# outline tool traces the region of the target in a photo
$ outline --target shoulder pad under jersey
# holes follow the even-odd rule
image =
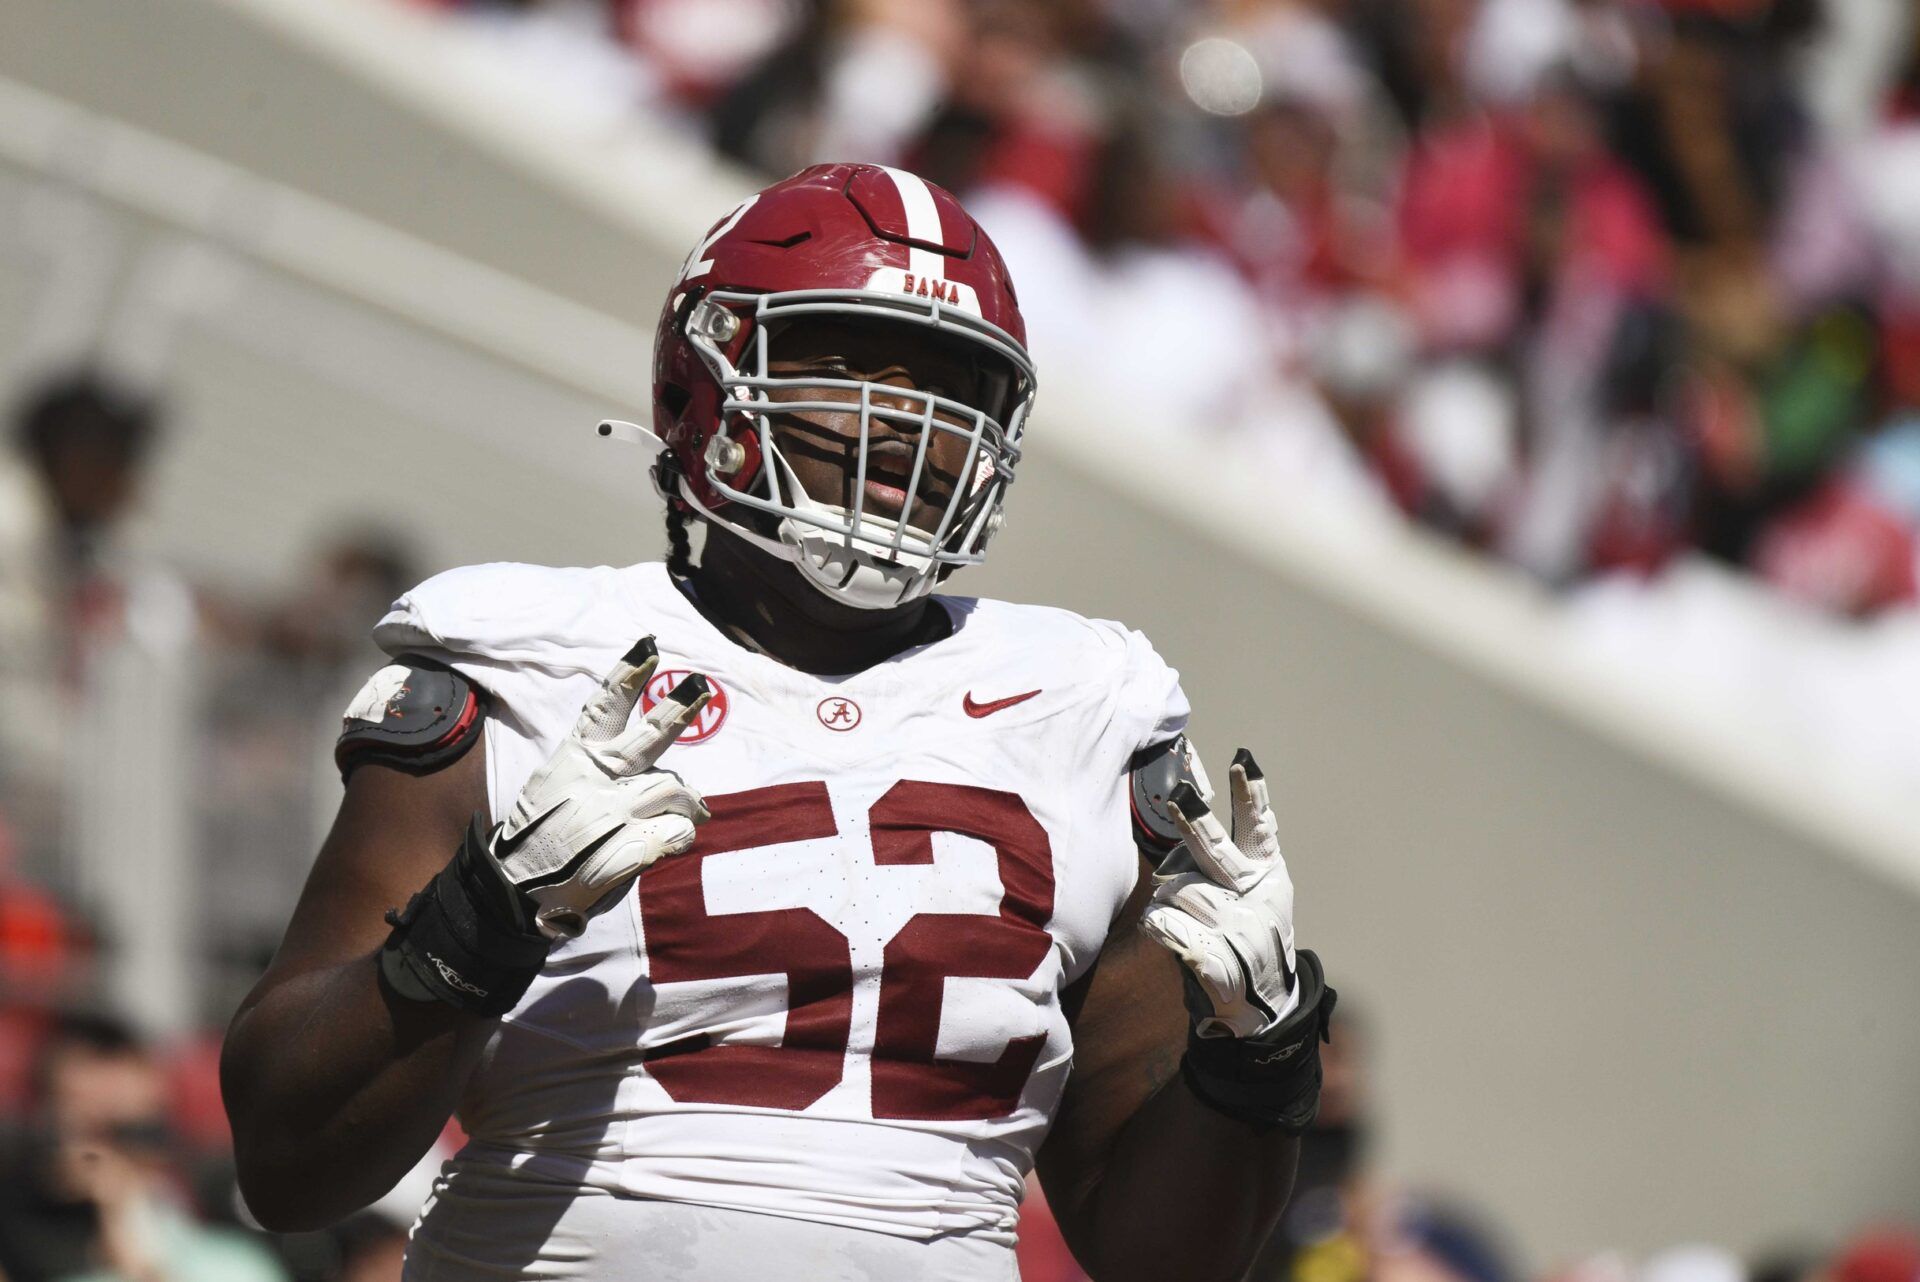
[[[1203,788],[1190,763],[1191,749],[1185,735],[1142,749],[1130,762],[1130,797],[1134,836],[1138,849],[1157,867],[1183,840],[1173,818],[1168,798],[1179,783],[1185,780],[1197,789]]]
[[[427,773],[460,758],[480,735],[485,694],[449,665],[422,656],[403,655],[373,675],[348,706],[334,756],[344,781],[358,765],[374,762],[414,773]]]

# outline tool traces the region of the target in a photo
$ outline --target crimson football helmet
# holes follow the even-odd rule
[[[989,238],[951,194],[905,171],[875,165],[833,164],[813,166],[750,197],[718,221],[687,257],[658,324],[654,364],[654,429],[665,448],[654,473],[666,497],[791,562],[821,591],[854,607],[887,608],[924,594],[955,567],[979,562],[1000,518],[1036,386],[1023,323],[1005,265]],[[937,333],[963,350],[983,376],[970,400],[855,378],[773,375],[770,352],[784,329],[819,317]],[[920,493],[935,432],[965,440],[965,462],[941,507],[911,524],[863,510],[866,460],[875,422],[915,442],[908,504]],[[853,414],[857,409],[859,429],[851,509],[807,494],[782,453],[772,428],[778,415],[806,411]]]

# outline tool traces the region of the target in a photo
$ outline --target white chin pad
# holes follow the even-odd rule
[[[789,516],[778,523],[779,540],[809,583],[837,601],[862,609],[888,609],[929,593],[934,581],[932,557],[903,547],[898,553],[886,546],[899,527],[892,519],[862,514],[860,538]],[[812,498],[776,450],[772,455],[790,505],[798,512],[837,524],[851,525],[852,513]],[[924,544],[927,536],[909,525],[907,534]]]
[[[850,537],[788,518],[779,523],[780,540],[791,552],[791,559],[811,584],[830,597],[861,609],[887,609],[926,594],[934,584],[930,558],[902,551],[891,559],[857,546]]]

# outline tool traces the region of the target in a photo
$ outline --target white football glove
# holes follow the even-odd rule
[[[1266,783],[1251,754],[1241,748],[1230,767],[1231,836],[1208,807],[1208,797],[1183,782],[1168,800],[1193,868],[1161,875],[1141,928],[1182,960],[1194,979],[1207,1010],[1194,1009],[1194,1030],[1200,1037],[1256,1037],[1273,1029],[1295,1006],[1297,996],[1292,883],[1280,850]]]
[[[646,636],[616,664],[583,709],[571,734],[522,789],[506,821],[494,830],[486,852],[501,878],[523,897],[532,923],[549,939],[576,938],[589,917],[615,900],[640,872],[663,857],[687,851],[695,841],[695,825],[710,817],[701,796],[674,772],[654,765],[712,697],[704,675],[692,674],[629,728],[629,719],[659,660],[654,640]]]

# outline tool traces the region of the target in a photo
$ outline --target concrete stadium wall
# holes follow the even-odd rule
[[[1820,789],[1818,765],[1689,712],[1683,695],[1580,667],[1545,601],[1416,537],[1381,538],[1293,513],[1099,410],[1092,390],[1048,385],[1005,535],[963,590],[1059,603],[1143,627],[1184,674],[1211,756],[1254,745],[1271,772],[1301,903],[1301,928],[1374,1029],[1383,1161],[1392,1172],[1492,1207],[1536,1265],[1605,1245],[1641,1249],[1689,1238],[1758,1249],[1920,1203],[1919,851],[1912,808]],[[743,182],[663,139],[654,178],[622,166],[635,141],[554,139],[532,105],[462,80],[458,53],[420,20],[374,5],[273,0],[13,0],[0,15],[0,354],[17,380],[57,293],[87,293],[74,264],[109,257],[96,327],[156,369],[178,405],[178,440],[152,495],[157,538],[170,553],[233,580],[268,582],[290,570],[312,534],[343,513],[397,510],[368,496],[368,473],[417,477],[456,455],[479,493],[423,484],[405,502],[435,560],[619,561],[658,552],[657,520],[634,454],[609,454],[585,430],[601,412],[642,412],[647,325],[678,257]],[[59,200],[96,211],[101,239],[90,252]],[[194,287],[169,292],[166,253],[212,254],[180,270]]]

